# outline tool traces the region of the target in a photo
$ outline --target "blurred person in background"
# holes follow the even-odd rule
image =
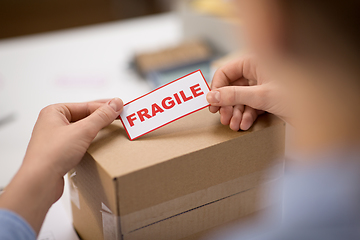
[[[221,122],[236,131],[240,129],[247,130],[263,111],[273,113],[286,121],[296,129],[290,143],[295,158],[286,161],[284,179],[279,187],[283,192],[275,196],[283,205],[278,209],[282,215],[281,220],[277,219],[274,213],[267,216],[257,225],[252,228],[250,223],[241,228],[234,227],[219,233],[211,239],[277,239],[360,239],[360,56],[360,2],[352,0],[337,1],[265,0],[237,0],[238,8],[252,54],[230,63],[217,71],[213,79],[211,92],[207,95],[211,112],[220,112]]]
[[[295,136],[291,144],[300,153],[297,159],[288,163],[281,188],[283,193],[276,196],[282,198],[282,217],[280,221],[272,214],[259,225],[242,227],[232,227],[209,237],[218,239],[360,239],[360,153],[360,67],[359,2],[349,0],[337,1],[263,0],[236,0],[252,54],[229,64],[218,70],[213,79],[212,90],[207,96],[211,112],[220,112],[222,123],[234,130],[247,130],[264,110],[275,114],[295,127]],[[53,105],[42,110],[36,124],[21,168],[0,198],[0,239],[35,239],[49,207],[61,196],[63,189],[63,176],[79,162],[99,130],[113,121],[121,112],[123,104],[119,98],[108,101]]]

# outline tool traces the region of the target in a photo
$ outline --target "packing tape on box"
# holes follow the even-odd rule
[[[78,187],[77,188],[75,181],[76,183],[76,171],[74,171],[70,176],[70,198],[74,205],[79,209],[80,209],[80,203]]]
[[[101,203],[101,209],[100,211],[102,216],[102,220],[103,234],[104,240],[116,240],[121,239],[120,236],[119,230],[120,222],[120,217],[113,214],[111,210],[103,203]]]
[[[101,204],[101,210],[100,210],[102,221],[103,234],[104,240],[119,240],[121,235],[119,231],[120,227],[120,217],[113,214],[109,207],[107,207],[102,201]],[[69,173],[70,193],[70,198],[73,204],[80,210],[80,201],[79,192],[77,184],[77,177],[76,179],[77,174],[76,171]]]
[[[283,172],[283,162],[273,166],[270,170],[254,172],[226,182],[179,197],[123,216],[119,216],[113,213],[113,211],[101,201],[100,211],[101,217],[102,229],[104,240],[114,240],[121,239],[122,235],[139,233],[146,229],[161,225],[166,220],[175,219],[179,218],[179,220],[188,214],[192,214],[196,210],[204,209],[212,204],[224,204],[222,200],[232,199],[234,196],[233,205],[235,200],[240,198],[243,193],[251,198],[258,195],[253,195],[254,191],[261,188],[266,185],[264,189],[268,191],[273,188],[267,186],[280,179]],[[76,177],[77,174],[76,171],[70,174],[70,188],[71,200],[75,206],[80,209],[79,190],[77,186]],[[258,210],[265,208],[272,203],[268,203],[259,202]],[[204,229],[208,228],[207,219],[204,219]]]
[[[120,217],[121,227],[123,234],[135,232],[136,231],[148,227],[166,220],[212,204],[248,191],[261,188],[265,195],[270,195],[269,190],[272,191],[274,185],[280,180],[283,173],[283,161],[268,170],[255,172],[211,187],[170,200],[151,207],[134,212]],[[273,203],[266,201],[259,201],[259,210],[267,207]]]

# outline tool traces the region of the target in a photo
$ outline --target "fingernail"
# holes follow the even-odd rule
[[[111,108],[116,112],[120,111],[123,107],[123,103],[121,99],[119,98],[115,98],[113,99],[108,103]]]
[[[242,124],[242,128],[241,129],[245,131],[249,129],[251,126],[251,122],[246,122]]]
[[[220,101],[220,92],[218,91],[210,91],[207,95],[207,100],[210,104],[215,103],[219,103]]]

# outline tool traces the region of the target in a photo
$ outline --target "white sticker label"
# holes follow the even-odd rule
[[[208,85],[200,70],[198,70],[163,86],[128,103],[124,105],[124,109],[120,115],[120,118],[127,133],[130,139],[133,140],[148,133],[185,116],[209,106],[209,104],[206,99],[206,95],[210,90]]]

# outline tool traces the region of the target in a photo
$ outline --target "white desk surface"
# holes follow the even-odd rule
[[[147,50],[152,50],[176,44],[182,40],[180,19],[174,14],[170,13],[135,19],[102,24],[79,28],[4,40],[0,40],[0,120],[4,117],[13,114],[14,120],[8,123],[0,125],[0,188],[6,186],[21,164],[37,115],[42,108],[53,103],[86,101],[104,98],[120,97],[126,102],[149,91],[150,87],[147,82],[141,79],[129,69],[129,64],[136,52]],[[65,206],[66,210],[70,213],[70,202],[67,188],[61,200]]]

